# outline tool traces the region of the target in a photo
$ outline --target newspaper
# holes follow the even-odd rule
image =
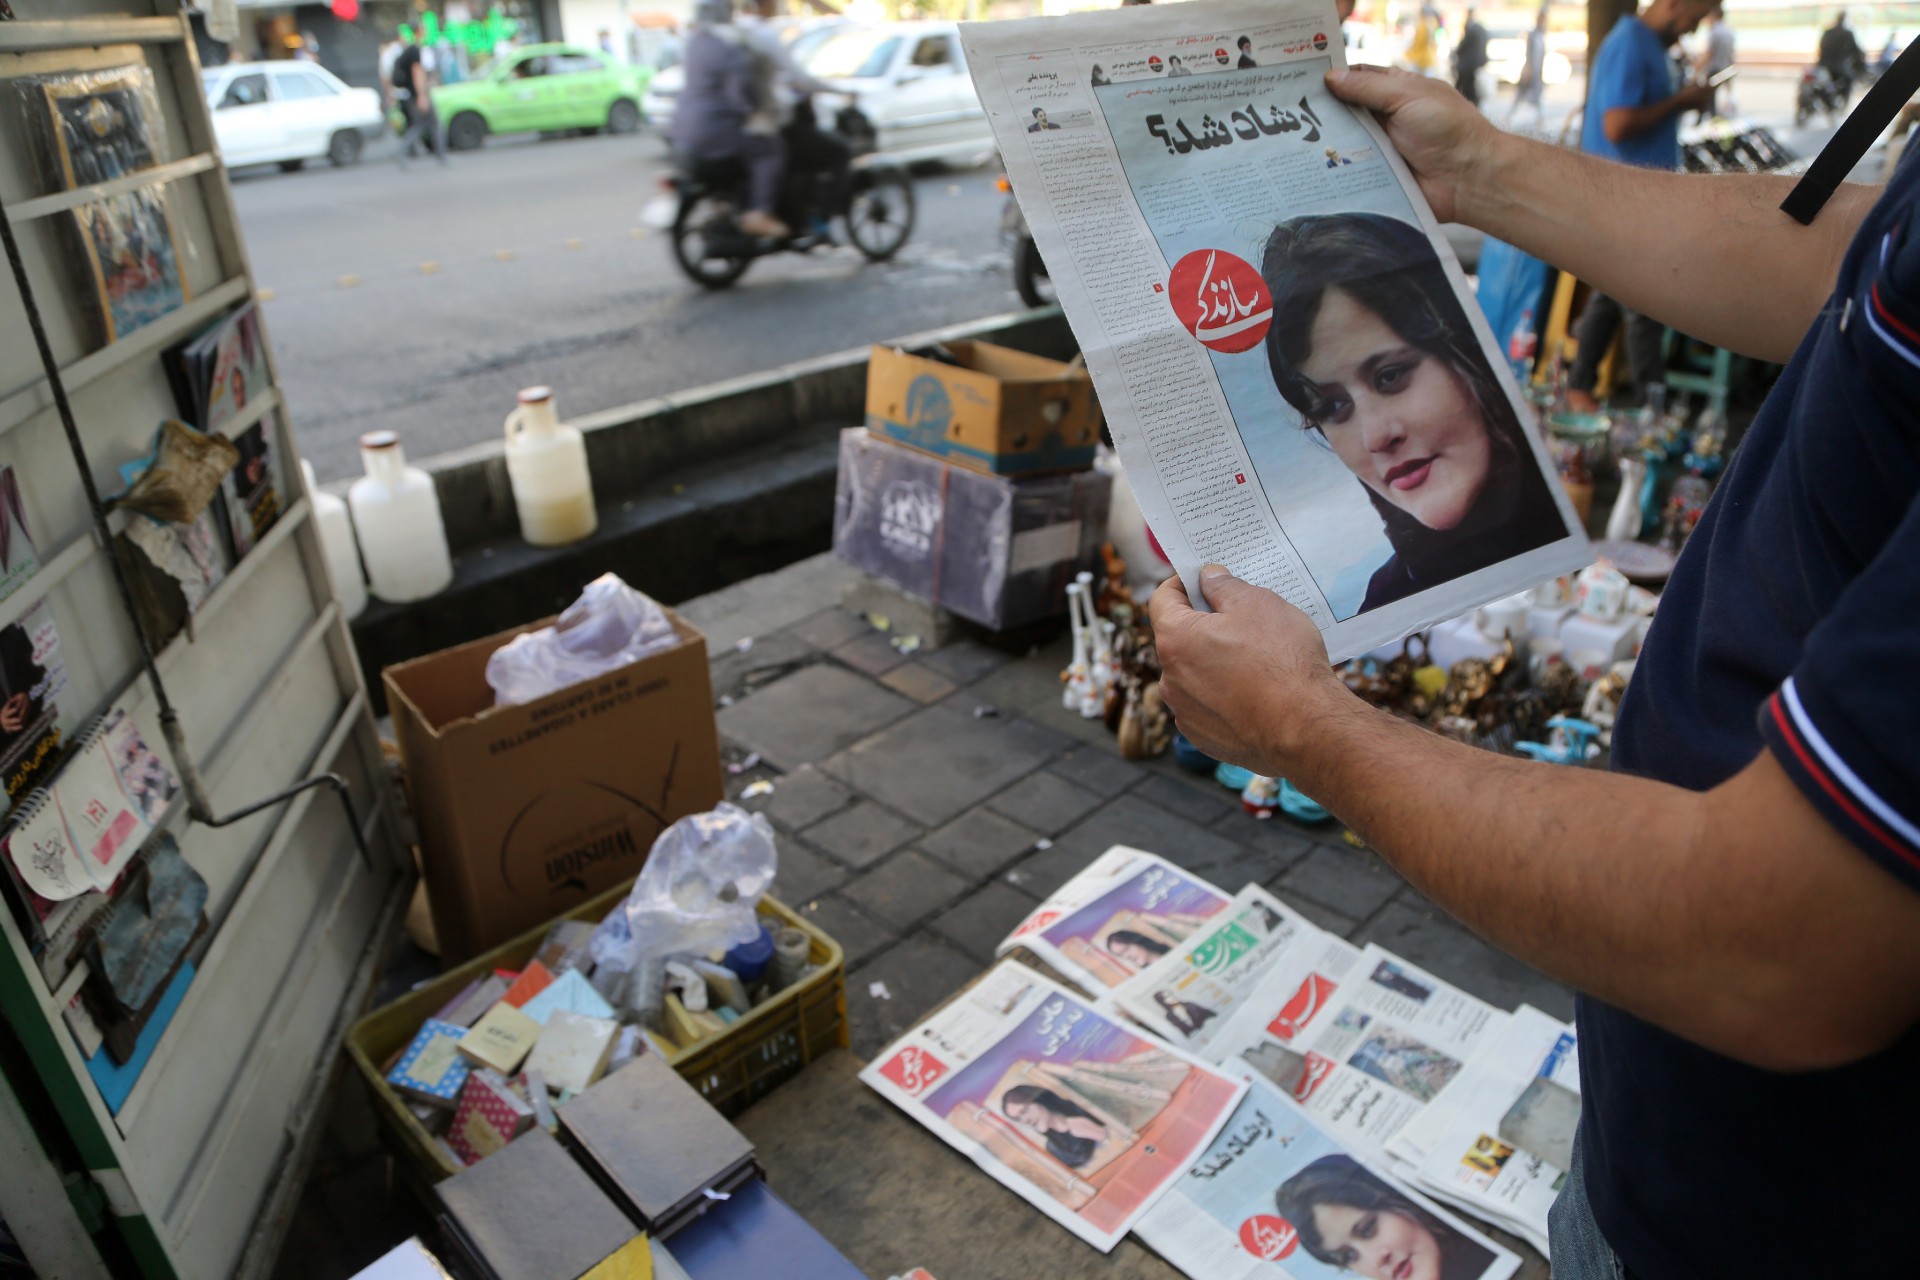
[[[1214,561],[1290,600],[1317,621],[1335,662],[1592,562],[1585,539],[1507,365],[1426,202],[1376,122],[1330,95],[1322,77],[1344,61],[1339,22],[1328,0],[1204,0],[961,26],[967,59],[1025,216],[1083,351],[1142,512],[1198,603],[1197,568]]]
[[[860,1078],[1052,1218],[1104,1252],[1113,1247],[1168,1185],[1179,1179],[1212,1140],[1245,1093],[1245,1084],[1193,1057],[1103,1016],[1078,997],[1019,963],[1005,961],[878,1056]]]
[[[1389,1154],[1412,1165],[1415,1179],[1435,1196],[1519,1234],[1547,1252],[1547,1217],[1571,1163],[1573,1134],[1581,1109],[1575,1029],[1533,1008],[1522,1005],[1499,1035],[1470,1065],[1448,1095],[1410,1122],[1388,1145]]]
[[[1518,1258],[1346,1148],[1269,1081],[1254,1076],[1247,1095],[1209,1149],[1140,1220],[1135,1231],[1145,1243],[1194,1280],[1334,1280],[1354,1275],[1403,1277],[1407,1280],[1504,1280],[1517,1270]]]
[[[1372,944],[1357,955],[1342,942],[1315,955],[1307,948],[1276,965],[1211,1045],[1217,1057],[1236,1055],[1287,1091],[1346,1145],[1370,1159],[1386,1159],[1389,1143],[1423,1108],[1447,1091],[1471,1060],[1503,1030],[1509,1016]]]
[[[1152,853],[1116,844],[1038,906],[996,949],[997,958],[1022,946],[1097,999],[1100,1007],[1111,1008],[1106,996],[1187,940],[1232,902],[1230,895]]]
[[[1258,886],[1249,885],[1236,894],[1229,909],[1213,918],[1207,926],[1116,990],[1114,1000],[1124,1012],[1162,1037],[1211,1060],[1217,1060],[1207,1047],[1233,1014],[1254,991],[1267,971],[1295,948],[1324,948],[1330,936]]]

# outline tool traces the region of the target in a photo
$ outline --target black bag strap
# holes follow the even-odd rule
[[[1920,40],[1909,44],[1851,112],[1779,207],[1802,225],[1809,225],[1901,108],[1920,91]]]

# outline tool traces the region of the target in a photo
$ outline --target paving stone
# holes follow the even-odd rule
[[[995,949],[1038,904],[1037,900],[997,879],[955,904],[930,923],[931,928],[952,942],[983,966],[992,963]]]
[[[772,891],[775,897],[790,906],[802,905],[838,888],[853,876],[850,871],[812,849],[799,839],[788,837],[778,840],[778,868]]]
[[[1570,988],[1485,943],[1432,904],[1411,894],[1411,900],[1395,901],[1352,940],[1357,944],[1376,942],[1436,975],[1505,1010],[1526,1002],[1560,1019],[1573,1018],[1573,993]]]
[[[907,938],[855,968],[849,966],[847,996],[852,1051],[861,1058],[870,1060],[979,975],[980,964],[939,937],[923,932]],[[873,982],[885,983],[887,998],[877,998],[870,992]]]
[[[750,650],[727,649],[711,657],[711,679],[715,699],[725,696],[738,700],[790,673],[799,666],[820,660],[820,649],[789,633],[777,633],[755,643]]]
[[[868,867],[923,833],[921,828],[880,806],[866,801],[857,802],[807,828],[804,833],[807,841],[845,864],[857,868]]]
[[[1120,758],[1114,750],[1094,746],[1081,748],[1050,766],[1052,771],[1104,798],[1114,797],[1142,780],[1146,772],[1137,765]]]
[[[719,712],[718,725],[723,736],[763,755],[769,761],[786,772],[825,758],[915,710],[915,703],[838,666],[823,663],[801,669]]]
[[[867,622],[847,610],[835,607],[819,611],[790,628],[788,633],[821,650],[831,650],[873,630]]]
[[[896,941],[895,935],[840,896],[829,894],[802,904],[793,904],[794,910],[841,945],[849,973],[861,962]]]
[[[764,637],[790,627],[818,612],[822,603],[836,600],[846,584],[860,577],[859,572],[827,552],[790,565],[780,571],[745,580],[677,607],[683,618],[704,632],[712,653],[724,650],[743,637]]]
[[[1293,893],[1312,899],[1356,919],[1365,920],[1376,912],[1404,886],[1405,881],[1375,854],[1369,851],[1327,845],[1317,849],[1286,873],[1279,883]]]
[[[1007,664],[1011,656],[973,640],[959,639],[923,656],[922,661],[937,670],[958,685],[969,685]]]
[[[908,656],[895,648],[886,633],[870,632],[832,650],[835,659],[856,670],[876,678],[892,670],[908,660]]]
[[[976,808],[917,842],[918,847],[976,882],[993,875],[1020,856],[1031,850],[1037,837],[1034,831],[985,808]]]
[[[924,705],[938,703],[956,691],[956,683],[922,661],[909,661],[879,677],[882,684]]]
[[[1276,877],[1274,882],[1267,885],[1268,889],[1284,903],[1324,930],[1350,940],[1360,927],[1360,922],[1289,891]]]
[[[1267,858],[1272,869],[1266,878],[1271,879],[1281,870],[1293,865],[1319,847],[1300,827],[1279,815],[1269,819],[1257,819],[1243,810],[1230,812],[1209,825],[1209,829],[1225,837],[1247,845]]]
[[[930,826],[944,823],[1041,766],[1065,747],[1067,741],[1037,726],[1011,718],[977,719],[940,706],[926,709],[824,761],[823,768],[858,791]]]
[[[844,895],[880,922],[901,933],[921,919],[950,905],[969,890],[972,884],[916,850],[908,849],[891,857],[863,874],[843,891]]]
[[[792,772],[772,778],[776,790],[770,794],[744,802],[745,807],[763,812],[778,826],[790,831],[798,831],[847,806],[853,799],[852,793],[836,781],[811,765],[804,765]]]
[[[1051,893],[1113,845],[1125,845],[1156,853],[1210,881],[1218,873],[1232,875],[1246,872],[1252,854],[1246,848],[1132,795],[1115,799],[1057,839],[1051,848],[1034,853],[1014,867],[1012,884],[1041,898]],[[1230,886],[1214,881],[1223,889],[1239,888],[1238,884]]]
[[[970,692],[1009,711],[1015,711],[1056,732],[1088,744],[1105,746],[1111,752],[1113,739],[1101,720],[1086,720],[1062,704],[1062,688],[1059,677],[1066,659],[1056,661],[1043,656],[1031,656],[1008,663],[969,687]]]
[[[1216,821],[1224,814],[1242,811],[1238,795],[1208,779],[1182,772],[1183,776],[1175,777],[1159,771],[1134,789],[1134,794],[1191,821],[1205,825]]]
[[[1052,836],[1068,828],[1103,803],[1100,796],[1052,772],[1042,771],[1029,776],[988,802],[991,809],[1043,835]]]

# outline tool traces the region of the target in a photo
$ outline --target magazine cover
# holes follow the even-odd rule
[[[1210,1060],[1218,1060],[1208,1047],[1233,1012],[1252,994],[1267,971],[1294,947],[1323,947],[1330,936],[1258,886],[1249,885],[1238,893],[1227,910],[1213,917],[1202,929],[1120,987],[1113,998],[1124,1012],[1161,1036]]]
[[[168,354],[168,361],[182,418],[205,432],[226,434],[240,451],[240,459],[223,483],[223,514],[233,560],[243,557],[279,518],[283,486],[273,445],[278,412],[266,414],[238,433],[233,429],[256,399],[272,386],[257,304],[249,301]]]
[[[41,81],[51,125],[54,157],[67,190],[115,179],[154,165],[159,159],[151,123],[158,118],[152,72],[145,66],[131,65],[105,71],[50,77]]]
[[[182,305],[189,298],[165,187],[163,183],[81,206],[73,211],[97,293],[106,342],[114,342]]]
[[[1509,1016],[1374,945],[1355,955],[1346,943],[1313,956],[1308,948],[1276,965],[1213,1044],[1217,1055],[1239,1055],[1249,1066],[1285,1090],[1343,1142],[1372,1159],[1385,1159],[1388,1144],[1400,1130],[1455,1082],[1470,1061],[1503,1029]]]
[[[1504,1280],[1517,1270],[1519,1259],[1440,1207],[1346,1148],[1270,1082],[1252,1074],[1246,1096],[1212,1145],[1136,1225],[1136,1233],[1148,1245],[1194,1280],[1343,1280],[1355,1276],[1394,1280]]]
[[[59,758],[63,727],[59,698],[69,683],[59,633],[49,606],[42,600],[14,623],[0,630],[0,774],[9,801],[15,802],[46,781]]]
[[[1042,903],[997,949],[998,956],[1022,945],[1096,997],[1123,984],[1172,951],[1231,903],[1228,894],[1153,854],[1125,846],[1114,846]]]
[[[17,474],[11,465],[0,465],[0,601],[8,598],[39,570],[40,562],[26,520],[23,497]]]
[[[1018,963],[1005,961],[882,1053],[860,1078],[1050,1217],[1105,1253],[1111,1249],[1168,1185],[1180,1178],[1234,1109],[1246,1086],[1191,1056],[1108,1018],[1063,988]]]
[[[1199,566],[1214,561],[1291,601],[1316,621],[1336,662],[1591,562],[1586,541],[1504,357],[1423,197],[1377,123],[1329,93],[1323,76],[1344,60],[1340,23],[1329,0],[1204,0],[961,26],[967,60],[1024,213],[1082,350],[1143,513],[1197,603]]]

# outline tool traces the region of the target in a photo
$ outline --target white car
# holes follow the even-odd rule
[[[230,64],[205,69],[202,75],[220,151],[229,168],[274,162],[287,171],[300,169],[308,159],[326,158],[337,167],[352,164],[360,158],[365,142],[379,137],[387,128],[379,97],[375,90],[352,88],[318,65],[297,60]]]
[[[1512,30],[1495,30],[1489,33],[1487,49],[1488,61],[1486,72],[1492,76],[1497,85],[1517,85],[1524,66],[1527,32]],[[1572,76],[1571,62],[1565,55],[1549,46],[1543,61],[1542,78],[1545,85],[1554,86],[1566,83]]]

